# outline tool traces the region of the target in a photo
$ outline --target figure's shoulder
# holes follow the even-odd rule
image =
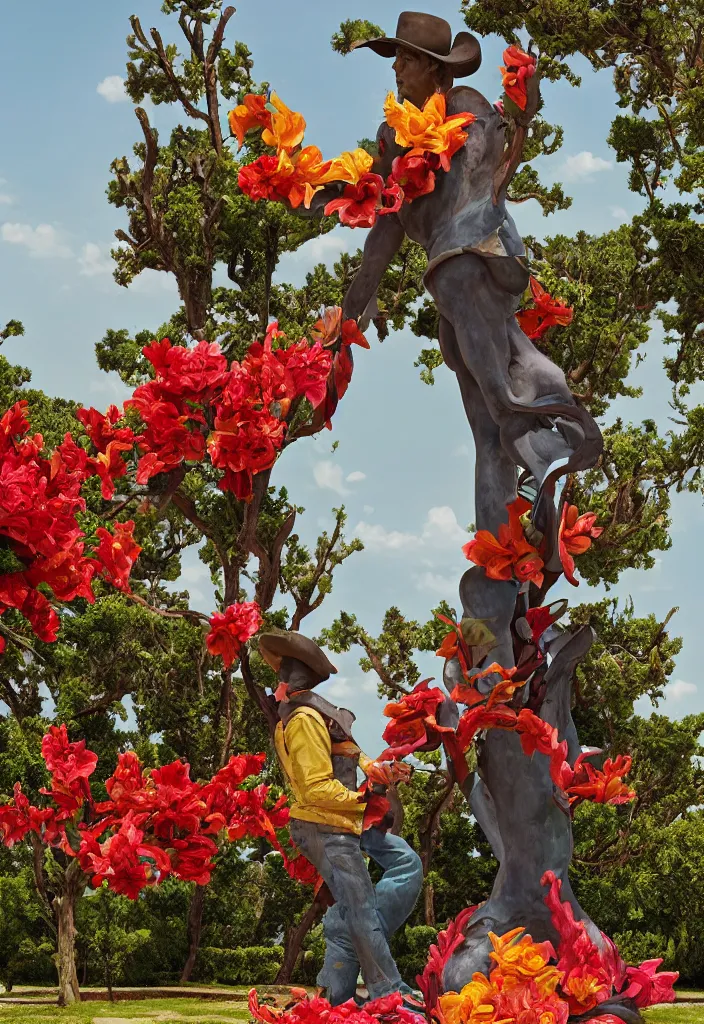
[[[305,719],[311,719],[318,724],[325,726],[325,720],[321,713],[312,707],[301,706],[294,709],[286,721],[286,729],[294,722],[300,722]]]
[[[447,114],[466,112],[472,113],[477,116],[498,115],[496,110],[488,100],[477,90],[471,87],[462,85],[454,87],[446,94]]]

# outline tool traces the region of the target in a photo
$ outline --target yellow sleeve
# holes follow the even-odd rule
[[[361,771],[366,775],[368,769],[371,764],[374,763],[374,759],[370,758],[360,750],[359,759],[359,766]]]
[[[327,729],[318,715],[299,713],[291,718],[285,729],[285,741],[288,752],[294,782],[299,792],[300,802],[331,810],[358,810],[360,814],[364,814],[365,806],[358,793],[347,789],[333,774],[331,755],[331,740]]]

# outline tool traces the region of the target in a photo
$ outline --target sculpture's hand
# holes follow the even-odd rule
[[[396,761],[392,762],[382,762],[374,761],[369,764],[366,769],[366,774],[370,784],[384,786],[395,785],[400,782],[409,782],[412,772],[412,767],[404,763]]]

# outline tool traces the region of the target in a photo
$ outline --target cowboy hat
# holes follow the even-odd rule
[[[312,640],[297,632],[271,632],[262,634],[259,639],[259,648],[263,658],[278,673],[282,658],[287,657],[295,659],[305,664],[319,677],[321,682],[327,680],[331,674],[336,674],[338,670],[329,660],[320,647]]]
[[[481,63],[481,50],[479,40],[469,32],[459,32],[453,42],[451,26],[444,19],[428,14],[412,12],[403,12],[399,17],[395,37],[381,37],[355,43],[352,48],[368,47],[384,57],[395,57],[399,46],[424,54],[447,67],[456,79],[476,73]]]

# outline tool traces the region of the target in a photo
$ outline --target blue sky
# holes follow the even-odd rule
[[[0,164],[0,270],[3,318],[24,321],[26,337],[5,343],[4,354],[31,368],[36,387],[101,407],[127,396],[119,381],[97,370],[93,347],[108,328],[157,328],[177,306],[176,289],[167,275],[148,271],[127,290],[113,283],[109,253],[115,229],[125,225],[121,213],[108,205],[105,194],[112,158],[130,153],[139,133],[133,110],[122,91],[129,15],[137,12],[146,28],[157,24],[166,38],[175,38],[157,0],[73,0],[71,4],[5,4],[1,48],[6,91],[0,122],[5,145]],[[422,343],[405,330],[378,345],[371,331],[372,349],[357,358],[354,382],[336,414],[334,432],[293,446],[278,464],[275,477],[306,510],[299,531],[309,541],[331,522],[330,508],[345,502],[351,531],[362,537],[367,547],[339,570],[332,594],[303,627],[313,635],[342,608],[354,612],[372,633],[378,630],[385,608],[396,603],[407,616],[423,619],[443,596],[456,605],[457,583],[466,564],[461,553],[465,526],[473,520],[473,448],[454,378],[442,368],[432,389],[421,382],[413,364]],[[343,58],[331,51],[328,41],[343,18],[370,18],[392,34],[400,8],[387,2],[308,1],[305,5],[243,0],[229,26],[228,41],[245,40],[254,54],[256,78],[270,81],[288,104],[306,114],[308,137],[330,157],[376,131],[385,94],[394,85],[390,63],[366,50]],[[627,190],[625,166],[616,164],[605,140],[616,106],[609,72],[595,74],[581,58],[573,66],[583,77],[582,88],[545,84],[546,118],[566,127],[564,148],[540,168],[545,181],[561,180],[574,200],[572,208],[546,219],[532,202],[513,211],[524,235],[607,231],[640,210],[641,200]],[[699,550],[687,541],[700,522],[700,498],[687,495],[675,498],[673,545],[649,572],[627,572],[612,593],[635,600],[636,613],[665,615],[674,604],[680,609],[670,626],[686,640],[663,709],[674,717],[704,709],[704,690],[699,684],[695,637],[699,624]],[[380,749],[383,724],[373,678],[364,678],[354,655],[338,658],[340,676],[325,688],[330,697],[352,708],[359,717],[359,739],[371,755]],[[662,349],[656,327],[645,360],[632,377],[645,388],[641,400],[623,400],[608,414],[636,420],[653,415],[666,426],[668,390],[661,367]],[[358,247],[364,233],[339,228],[284,259],[280,278],[299,283],[316,262],[332,263],[341,251]],[[483,41],[484,63],[472,83],[492,100],[499,96],[502,41]],[[210,612],[212,599],[205,572],[195,553],[184,562],[184,579],[198,608]],[[435,0],[432,13],[448,18],[457,32],[464,27],[455,1]],[[582,584],[579,592],[567,587],[571,600],[596,600],[603,592]],[[152,121],[164,131],[173,123],[168,108],[151,109]],[[421,665],[426,674],[440,674],[441,663],[429,656]]]

